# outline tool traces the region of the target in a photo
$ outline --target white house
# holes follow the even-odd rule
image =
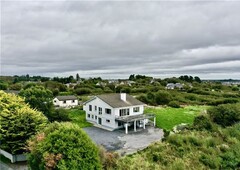
[[[69,96],[56,96],[53,100],[53,102],[54,106],[59,107],[73,107],[78,105],[78,100],[76,96],[71,95]]]
[[[128,126],[133,125],[134,127],[134,131],[136,131],[137,126],[139,127],[143,127],[145,130],[145,126],[148,121],[148,119],[154,117],[154,121],[155,123],[155,118],[153,115],[149,115],[143,114],[144,108],[144,103],[125,93],[120,93],[122,94],[109,94],[99,95],[94,97],[90,100],[84,103],[83,109],[86,111],[86,120],[90,122],[99,127],[109,130],[113,130],[125,127],[125,130],[127,134],[128,132]]]
[[[170,90],[174,89],[179,88],[177,89],[182,89],[183,88],[183,84],[179,83],[173,84],[175,83],[168,83],[165,88],[168,89],[172,89]]]

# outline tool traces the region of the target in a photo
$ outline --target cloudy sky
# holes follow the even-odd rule
[[[49,76],[67,76],[79,73],[81,77],[93,77],[100,76],[104,78],[126,78],[131,74],[143,74],[161,78],[184,75],[198,76],[203,79],[235,78],[240,80],[240,1],[200,1],[196,2],[190,1],[119,1],[42,1],[8,1],[1,1],[1,75],[21,75],[25,74]]]

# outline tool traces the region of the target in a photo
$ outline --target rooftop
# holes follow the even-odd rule
[[[109,105],[114,108],[126,107],[138,105],[143,105],[145,104],[135,98],[127,94],[126,95],[126,101],[122,100],[121,101],[121,97],[120,95],[122,94],[117,94],[117,93],[115,94],[111,94],[97,95],[96,97],[100,98],[102,100]]]
[[[68,96],[56,96],[56,97],[59,101],[70,100],[75,100],[78,98],[76,96],[70,95]]]

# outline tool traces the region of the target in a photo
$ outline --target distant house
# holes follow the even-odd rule
[[[69,96],[58,96],[53,99],[53,102],[54,106],[59,107],[73,107],[78,105],[78,100],[76,96],[71,95]]]
[[[90,100],[84,103],[83,109],[86,111],[86,120],[101,128],[109,130],[113,130],[125,127],[125,132],[128,133],[128,126],[133,125],[134,127],[134,131],[136,131],[137,126],[145,128],[146,123],[147,123],[149,118],[153,117],[155,116],[143,114],[144,108],[144,103],[125,93],[121,93],[119,94],[109,94],[99,95],[94,97]]]
[[[180,83],[175,83],[177,84],[173,83],[168,83],[165,88],[168,89],[183,89],[183,87],[184,85]]]

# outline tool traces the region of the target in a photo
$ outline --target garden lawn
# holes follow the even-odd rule
[[[82,128],[84,127],[88,127],[92,126],[92,124],[86,121],[85,112],[85,111],[78,109],[69,109],[69,117],[71,118],[71,122],[76,124],[80,127]]]
[[[183,108],[173,108],[169,107],[165,108],[145,108],[145,113],[154,113],[156,116],[156,126],[163,129],[170,130],[176,125],[183,123],[193,124],[194,117],[195,117],[207,108],[206,106],[187,106]]]

